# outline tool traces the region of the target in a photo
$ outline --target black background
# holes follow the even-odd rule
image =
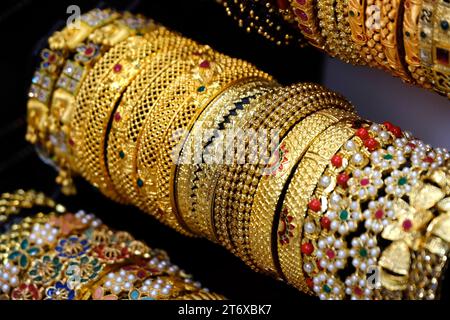
[[[62,203],[75,210],[82,208],[96,214],[106,223],[116,229],[127,230],[137,238],[145,241],[151,246],[167,250],[173,262],[192,274],[205,286],[232,299],[248,298],[269,300],[276,299],[280,300],[311,299],[283,283],[255,273],[248,268],[238,259],[218,246],[201,239],[188,239],[163,226],[136,209],[112,203],[83,181],[77,181],[78,193],[75,197],[66,198],[60,194],[54,183],[55,172],[38,158],[33,149],[24,139],[26,125],[25,120],[27,91],[36,63],[36,57],[51,32],[65,23],[68,16],[66,12],[68,5],[78,5],[83,13],[95,6],[107,6],[142,13],[171,28],[229,55],[250,61],[285,84],[298,81],[320,82],[322,54],[311,48],[294,48],[278,47],[253,34],[248,34],[237,27],[225,13],[224,9],[213,0],[184,0],[112,1],[102,2],[78,0],[74,1],[14,0],[3,0],[0,5],[0,33],[2,42],[0,52],[0,192],[12,191],[19,188],[28,189],[32,188],[54,196]]]

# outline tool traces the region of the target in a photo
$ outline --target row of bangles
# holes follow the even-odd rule
[[[227,13],[248,31],[258,32],[266,38],[280,45],[294,44],[301,45],[308,43],[332,56],[355,65],[366,65],[384,70],[408,83],[434,90],[450,99],[450,4],[448,0],[218,0],[226,9]]]
[[[360,118],[345,98],[317,84],[301,83],[283,87],[270,76],[247,62],[226,56],[138,15],[96,9],[83,15],[77,26],[70,25],[52,35],[41,55],[42,61],[33,78],[29,95],[27,140],[36,145],[39,154],[59,170],[57,181],[68,194],[75,192],[72,176],[81,176],[113,201],[136,206],[186,236],[203,237],[221,245],[241,259],[252,269],[288,283],[304,293],[327,299],[437,299],[448,262],[450,239],[450,154],[444,148],[433,148],[390,122],[378,124]],[[117,274],[124,270],[119,247],[124,243],[136,253],[138,261],[145,253],[144,272],[150,283],[171,284],[167,296],[157,289],[156,299],[194,294],[208,299],[208,292],[188,285],[180,273],[146,268],[155,256],[161,262],[163,253],[153,251],[127,234],[114,233],[85,213],[52,215],[39,214],[11,227],[2,242],[4,254],[2,262],[4,293],[9,298],[52,297],[58,293],[66,297],[150,297],[146,280],[130,284],[130,290],[114,291]],[[88,268],[86,284],[72,289],[66,285],[72,264],[83,270]],[[57,274],[43,292],[36,279],[43,281],[42,271],[48,278]],[[110,265],[102,255],[119,259]],[[13,288],[11,282],[13,278],[21,286]]]

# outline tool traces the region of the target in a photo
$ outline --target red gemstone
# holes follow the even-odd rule
[[[314,283],[312,278],[307,278],[306,281],[307,286],[311,289],[314,287]]]
[[[416,144],[415,144],[411,142],[410,142],[407,144],[410,148],[415,149],[417,147]]]
[[[334,251],[331,249],[327,249],[326,252],[327,257],[330,259],[334,259],[336,255]]]
[[[402,226],[404,230],[404,231],[408,231],[412,228],[413,224],[411,220],[409,219],[405,219],[402,224]]]
[[[337,182],[341,187],[345,188],[347,187],[347,183],[349,179],[349,177],[346,173],[342,173],[337,176]]]
[[[309,209],[310,209],[315,212],[317,212],[321,210],[321,203],[319,199],[312,199],[309,203],[308,205]]]
[[[355,295],[360,296],[364,295],[363,294],[363,291],[360,287],[356,286],[353,290]]]
[[[382,219],[384,216],[384,211],[380,209],[376,211],[375,214],[375,218],[378,219]]]
[[[367,129],[365,128],[359,128],[356,132],[356,136],[357,136],[363,140],[367,140],[365,139],[369,138],[369,133]]]
[[[423,161],[431,164],[432,162],[433,164],[434,160],[432,157],[428,156],[424,158]]]
[[[95,50],[91,47],[87,48],[85,51],[85,55],[91,55],[94,51]]]
[[[364,143],[365,147],[370,151],[374,151],[379,148],[379,144],[377,140],[373,138],[369,138],[364,141]]]
[[[321,225],[322,228],[325,229],[329,229],[331,224],[331,220],[327,217],[323,216],[325,217],[322,217],[320,221]]]
[[[400,127],[394,126],[394,127],[390,129],[390,132],[397,138],[401,138],[403,135],[402,131]]]
[[[360,182],[361,186],[367,186],[370,182],[371,181],[367,178],[362,178]]]
[[[338,155],[334,155],[331,160],[332,165],[338,168],[342,166],[342,157]]]
[[[306,0],[296,0],[297,3],[303,6],[304,5],[306,4]]]
[[[69,138],[68,142],[70,146],[74,146],[75,143],[74,142],[72,138]]]
[[[121,116],[119,112],[116,112],[114,116],[114,120],[118,122],[119,121],[121,120]]]
[[[302,253],[307,255],[311,255],[314,250],[314,246],[310,243],[308,242],[301,244],[301,251]]]
[[[49,62],[51,63],[55,62],[56,58],[57,57],[53,54],[51,54],[48,59]]]
[[[302,21],[306,21],[308,20],[308,16],[307,15],[303,10],[299,9],[294,9],[294,11],[295,15],[299,17]]]
[[[122,65],[120,64],[116,64],[115,66],[114,64],[113,70],[116,74],[117,73],[121,72],[122,68]]]
[[[383,124],[389,132],[390,131],[391,131],[392,128],[395,127],[391,122],[387,121],[383,122]]]
[[[201,62],[199,66],[202,68],[209,68],[210,66],[210,62],[207,60],[205,60]]]

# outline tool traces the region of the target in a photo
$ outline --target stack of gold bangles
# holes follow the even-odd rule
[[[290,42],[306,40],[312,45],[325,51],[332,56],[356,65],[367,65],[385,70],[407,82],[429,89],[432,89],[450,98],[450,3],[446,0],[318,0],[282,0],[274,1],[220,0],[229,15],[239,21],[239,25],[251,29],[248,25],[253,26],[268,39],[278,44],[285,43],[275,40],[288,33]],[[291,26],[294,21],[298,26],[297,33],[293,32]],[[252,2],[251,9],[243,10]],[[284,23],[277,23],[274,21],[282,21],[285,17]]]
[[[7,300],[181,300],[224,299],[219,295],[209,292],[177,266],[171,263],[166,252],[150,248],[142,242],[135,239],[127,232],[111,230],[92,214],[81,211],[72,213],[43,194],[33,191],[19,191],[0,195],[0,226],[2,230],[0,237],[0,300]]]
[[[58,92],[64,69],[56,67],[48,81],[57,84],[46,91],[46,101],[40,101],[32,94],[29,102],[28,139],[39,146],[40,152],[60,168],[63,186],[67,187],[72,174],[81,175],[112,200],[134,205],[185,235],[203,237],[220,244],[239,257],[252,269],[286,281],[303,292],[327,299],[437,299],[449,252],[450,237],[450,156],[446,149],[432,148],[391,123],[375,124],[357,117],[351,104],[341,96],[318,85],[306,83],[282,87],[268,75],[246,62],[225,56],[143,19],[139,28],[130,29],[120,41],[115,42],[117,25],[126,16],[108,11],[93,11],[85,17],[97,17],[83,37],[70,26],[51,37],[44,56],[54,57],[59,64],[68,63],[71,52],[103,43],[77,83],[77,88],[62,104]],[[43,64],[37,74],[50,74]],[[107,15],[115,16],[115,20],[104,22]],[[392,38],[382,36],[381,42]],[[360,49],[348,47],[353,53]]]

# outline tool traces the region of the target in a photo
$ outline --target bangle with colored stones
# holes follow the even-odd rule
[[[429,82],[433,83],[432,73],[431,70],[433,63],[432,47],[433,35],[433,25],[434,3],[431,1],[423,0],[420,13],[418,22],[419,36],[419,41],[420,63]]]
[[[302,230],[304,226],[304,221],[307,211],[309,198],[318,184],[320,177],[325,169],[331,157],[354,133],[348,121],[344,121],[326,129],[320,136],[316,138],[296,169],[286,189],[286,193],[283,199],[280,200],[282,204],[280,211],[280,219],[279,224],[289,220],[291,225],[298,228],[297,232],[291,232],[296,236],[286,242],[280,242],[280,234],[278,234],[277,248],[278,258],[283,275],[286,280],[298,288],[310,293],[310,288],[303,267],[303,254],[310,248],[305,245],[310,243],[305,240]]]
[[[0,237],[0,295],[1,299],[24,300],[83,300],[87,299],[104,300],[128,299],[133,300],[180,299],[184,297],[196,297],[196,299],[223,299],[223,297],[202,288],[198,282],[194,282],[191,276],[170,262],[166,252],[159,250],[154,250],[125,232],[114,232],[93,215],[80,211],[74,214],[62,209],[59,213],[39,214],[28,216],[12,224]],[[12,195],[7,194],[2,197],[9,200],[14,197],[22,199],[25,194],[32,203],[41,203],[44,196],[33,191],[27,192],[20,191]]]
[[[237,1],[233,0],[221,0],[222,3],[225,8],[228,15],[233,17],[234,20],[238,22],[239,26],[243,28],[248,32],[255,31],[267,39],[279,45],[297,44],[302,46],[304,42],[303,39],[295,34],[293,26],[289,23],[283,20],[283,17],[279,14],[279,10],[274,2],[275,1],[253,0],[241,0]]]
[[[450,4],[444,0],[436,2],[435,6],[433,22],[433,43],[432,47],[433,61],[433,65],[432,69],[434,89],[444,95],[450,98],[450,23]]]
[[[157,209],[156,198],[156,157],[160,146],[159,142],[169,121],[176,112],[178,105],[169,103],[174,99],[180,99],[188,96],[188,94],[201,87],[190,76],[196,68],[207,75],[217,70],[211,68],[211,62],[215,60],[215,56],[211,52],[210,48],[206,46],[200,46],[197,51],[192,52],[183,62],[187,64],[187,69],[182,73],[178,74],[164,90],[157,97],[152,108],[149,112],[136,139],[136,144],[135,153],[132,157],[132,165],[131,176],[133,183],[133,192],[140,200],[134,204],[140,205],[142,210],[150,214],[163,217]]]
[[[173,191],[174,186],[176,161],[178,161],[180,152],[184,142],[195,121],[198,117],[220,93],[234,86],[242,85],[251,79],[260,78],[265,78],[270,79],[269,76],[252,66],[239,60],[233,59],[229,63],[225,63],[221,66],[225,69],[214,78],[209,81],[207,80],[199,83],[206,88],[201,92],[197,91],[181,104],[180,110],[173,119],[172,123],[167,131],[163,141],[164,149],[160,149],[158,154],[157,169],[157,193],[159,209],[169,214],[172,212],[180,219],[177,211],[172,206],[170,195]],[[182,131],[180,135],[175,137],[173,133]]]
[[[403,18],[403,11],[400,6],[403,6],[403,0],[382,0],[381,17],[380,21],[381,29],[380,33],[381,37],[381,43],[384,48],[384,52],[390,69],[393,74],[399,77],[404,81],[408,83],[412,81],[408,71],[404,66],[403,55],[400,44],[401,39],[397,31],[399,25]]]
[[[317,17],[316,0],[291,0],[291,4],[293,12],[298,24],[298,28],[299,28],[303,35],[308,41],[312,45],[319,48],[325,50],[324,46],[325,40],[321,33]]]
[[[137,138],[147,116],[151,111],[160,94],[179,76],[191,68],[191,64],[185,59],[187,55],[198,48],[193,41],[178,37],[172,37],[168,40],[173,44],[165,49],[158,52],[150,61],[126,90],[117,109],[114,114],[108,137],[107,150],[107,160],[108,170],[116,190],[127,199],[129,203],[142,207],[141,200],[134,191],[135,190],[131,170],[136,147]]]
[[[307,283],[313,291],[323,299],[342,299],[348,296],[354,299],[401,298],[407,285],[410,256],[408,247],[415,251],[424,228],[428,224],[432,212],[410,213],[413,207],[433,207],[444,195],[439,188],[421,182],[421,175],[431,167],[440,167],[449,156],[445,150],[437,149],[433,151],[419,141],[411,139],[398,128],[387,121],[384,125],[363,125],[355,123],[355,137],[346,142],[342,148],[329,161],[328,167],[320,178],[320,182],[314,194],[309,198],[308,215],[304,222],[302,246],[303,269],[307,275]],[[356,272],[341,280],[340,271],[351,263]],[[388,241],[382,250],[380,237]],[[409,238],[404,234],[414,230],[414,236]],[[365,230],[361,235],[360,231],[363,226]]]
[[[275,84],[266,79],[260,78],[255,78],[231,87],[217,97],[199,117],[190,131],[182,150],[176,170],[174,181],[174,188],[172,204],[176,209],[180,216],[194,233],[215,241],[210,212],[211,187],[219,165],[224,163],[226,155],[222,154],[220,158],[206,158],[213,157],[212,152],[206,150],[213,150],[221,131],[226,129],[226,124],[232,122],[231,118],[241,113],[242,109],[236,108],[240,104],[245,105],[257,96],[266,91]]]
[[[124,46],[126,52],[124,55],[120,56],[112,68],[108,70],[105,75],[101,78],[98,86],[89,100],[92,107],[87,110],[84,123],[77,123],[77,127],[81,128],[75,142],[75,158],[79,166],[79,171],[82,176],[103,192],[107,196],[120,202],[127,202],[124,198],[120,196],[114,188],[111,180],[107,171],[104,154],[106,137],[108,126],[113,110],[121,96],[131,82],[142,69],[142,64],[146,63],[150,55],[156,51],[158,42],[151,43],[142,37],[131,37],[117,46]],[[101,66],[104,65],[102,59],[96,64]]]
[[[280,144],[276,152],[269,161],[265,171],[267,171],[258,184],[252,207],[252,213],[250,218],[249,233],[249,239],[252,257],[259,269],[266,270],[270,270],[272,274],[277,268],[278,263],[274,261],[272,250],[273,244],[272,233],[276,209],[284,187],[290,175],[291,171],[300,160],[306,152],[313,140],[317,136],[328,127],[337,122],[350,115],[350,112],[333,108],[319,111],[307,117],[291,129],[283,139]],[[284,225],[285,227],[281,242],[290,240],[283,235],[289,235],[291,231],[288,223]]]
[[[368,38],[366,30],[366,0],[359,1],[357,0],[349,0],[348,3],[348,14],[347,18],[349,25],[351,33],[351,38],[354,43],[355,47],[361,52],[361,55],[365,60],[369,66],[376,67],[380,67],[374,57],[367,43],[369,39]]]
[[[419,38],[419,18],[422,6],[423,0],[405,0],[404,5],[403,30],[403,39],[405,54],[405,60],[408,65],[408,71],[410,72],[411,76],[417,83],[426,88],[431,88],[431,84],[426,75],[426,71],[421,65],[420,61]]]
[[[321,29],[322,35],[326,40],[325,46],[326,50],[331,56],[336,57],[348,63],[361,64],[362,61],[358,54],[354,53],[349,44],[342,40],[340,35],[337,31],[340,27],[340,26],[335,16],[338,12],[336,12],[339,2],[335,0],[317,0],[319,25]]]

